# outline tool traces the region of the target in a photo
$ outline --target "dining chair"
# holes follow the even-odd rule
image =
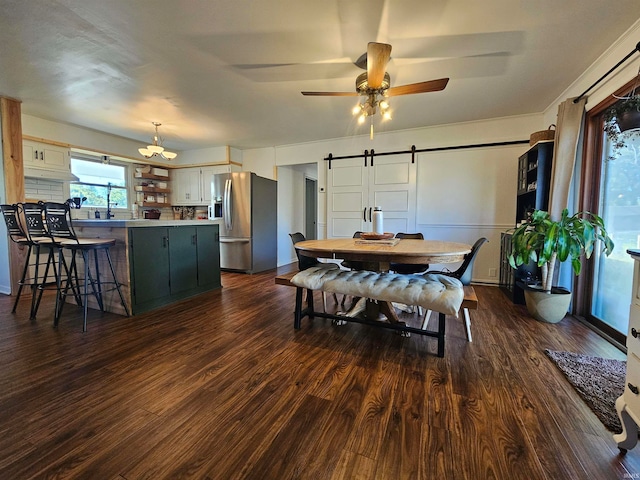
[[[56,240],[59,246],[58,253],[58,271],[60,271],[64,262],[64,252],[68,250],[71,254],[71,260],[69,264],[67,279],[63,287],[60,274],[58,278],[58,283],[54,321],[54,326],[57,326],[70,288],[77,297],[82,297],[79,305],[83,306],[83,331],[87,330],[88,298],[90,294],[94,296],[101,311],[104,311],[104,293],[116,289],[127,317],[130,315],[122,292],[120,283],[117,278],[110,253],[110,247],[115,246],[116,240],[112,238],[82,238],[77,236],[72,224],[69,203],[45,202],[44,209],[46,223],[50,237]],[[104,252],[113,280],[109,282],[102,282],[99,266],[98,252]],[[78,273],[77,256],[78,251],[82,254],[83,266],[83,274],[81,279]],[[102,288],[108,284],[112,284],[114,288],[106,289]],[[90,264],[93,259],[93,273]]]
[[[470,253],[466,254],[462,263],[455,271],[428,271],[427,273],[441,274],[456,278],[464,285],[470,285],[472,279],[474,262],[480,249],[484,243],[488,242],[487,238],[481,236],[474,244],[471,249]],[[472,337],[470,327],[470,318],[468,308],[463,308],[463,313],[465,321],[465,325],[467,340],[471,343]],[[424,317],[422,328],[426,328],[431,313],[428,309]]]
[[[364,262],[353,260],[344,260],[340,263],[340,267],[352,270],[364,270]],[[362,231],[356,231],[353,235],[353,239],[361,238]]]
[[[311,267],[318,266],[326,268],[339,268],[335,263],[327,263],[321,262],[314,258],[303,255],[302,256],[296,248],[295,250],[298,261],[298,267],[301,272]],[[295,233],[290,233],[289,236],[290,236],[294,246],[298,243],[307,239],[300,231]],[[323,309],[326,313],[326,292],[322,291],[323,303]],[[331,293],[336,304],[339,304],[336,293]],[[306,295],[312,295],[312,291],[308,291]]]
[[[428,264],[412,264],[398,263],[392,262],[390,265],[390,270],[396,273],[405,274],[412,274],[423,273],[428,270],[429,266]],[[400,232],[395,235],[395,238],[404,239],[411,239],[424,240],[424,236],[421,232],[415,233],[404,233]]]

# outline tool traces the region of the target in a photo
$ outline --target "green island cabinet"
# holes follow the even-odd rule
[[[154,226],[129,229],[129,250],[131,297],[131,305],[134,315],[220,287],[219,225],[186,225],[184,226]]]

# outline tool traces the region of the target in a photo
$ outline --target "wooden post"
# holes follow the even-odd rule
[[[4,202],[11,204],[24,201],[25,197],[21,118],[21,101],[5,97],[0,97],[0,109],[4,181]],[[21,267],[24,263],[27,249],[9,241],[9,263],[12,294],[16,293]]]

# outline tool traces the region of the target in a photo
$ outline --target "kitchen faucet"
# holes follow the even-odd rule
[[[109,181],[107,184],[107,206],[106,219],[108,220],[114,217],[114,215],[111,211],[111,205],[115,206],[118,204],[116,203],[112,204],[110,201],[110,197],[112,185]]]

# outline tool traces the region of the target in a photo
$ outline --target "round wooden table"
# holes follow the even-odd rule
[[[307,240],[295,244],[295,248],[303,255],[317,258],[338,259],[364,262],[378,266],[370,269],[380,271],[388,271],[390,263],[429,264],[437,264],[461,262],[471,250],[471,245],[462,243],[434,240],[401,239],[394,245],[387,244],[383,241],[355,239],[333,238],[335,239]]]

